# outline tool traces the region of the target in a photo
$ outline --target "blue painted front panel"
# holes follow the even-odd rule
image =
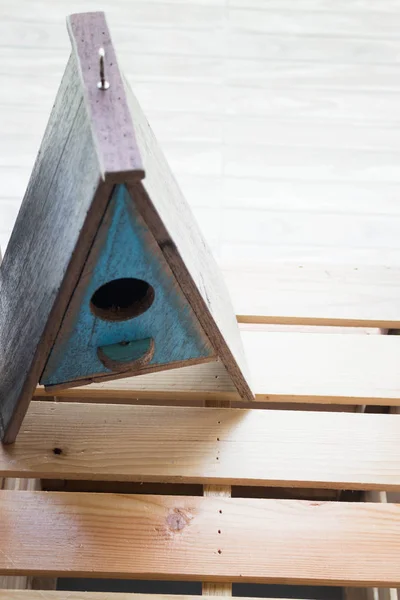
[[[144,222],[136,210],[134,203],[125,186],[116,186],[109,209],[112,213],[109,229],[95,267],[87,280],[87,285],[80,308],[76,313],[70,335],[62,343],[56,340],[40,382],[45,385],[62,383],[97,374],[110,374],[109,370],[103,366],[97,356],[97,347],[116,343],[153,337],[155,341],[155,353],[150,365],[165,365],[172,362],[209,357],[213,352],[191,308],[173,278],[158,247],[149,234]],[[155,288],[155,298],[153,304],[145,313],[128,321],[105,321],[95,316],[90,309],[90,300],[93,294],[100,286],[114,279],[129,277],[143,279]]]

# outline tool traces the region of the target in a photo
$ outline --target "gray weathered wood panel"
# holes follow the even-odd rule
[[[99,220],[108,198],[109,190],[99,185],[100,173],[76,67],[75,60],[70,58],[29,184],[0,271],[0,431],[3,442],[13,441],[23,418],[57,332],[60,322],[76,283]]]

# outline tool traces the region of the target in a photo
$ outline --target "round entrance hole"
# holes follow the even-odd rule
[[[149,309],[154,300],[155,294],[154,288],[146,281],[134,278],[121,278],[110,281],[98,288],[91,298],[90,304],[91,312],[101,319],[108,321],[122,321],[131,319],[140,315]]]

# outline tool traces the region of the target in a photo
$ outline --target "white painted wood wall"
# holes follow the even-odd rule
[[[101,9],[106,11],[122,66],[218,259],[224,266],[272,263],[307,264],[345,264],[353,267],[373,265],[400,266],[400,0],[188,0],[161,2],[150,0],[0,0],[0,246],[6,246],[70,48],[64,21],[67,13]]]

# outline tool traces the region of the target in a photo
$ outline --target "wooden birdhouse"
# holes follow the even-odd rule
[[[68,20],[72,50],[22,205],[0,271],[0,428],[3,441],[13,442],[38,381],[52,390],[221,359],[243,399],[252,399],[243,352],[233,309],[216,264],[165,160],[138,103],[121,75],[103,13],[72,15]]]

